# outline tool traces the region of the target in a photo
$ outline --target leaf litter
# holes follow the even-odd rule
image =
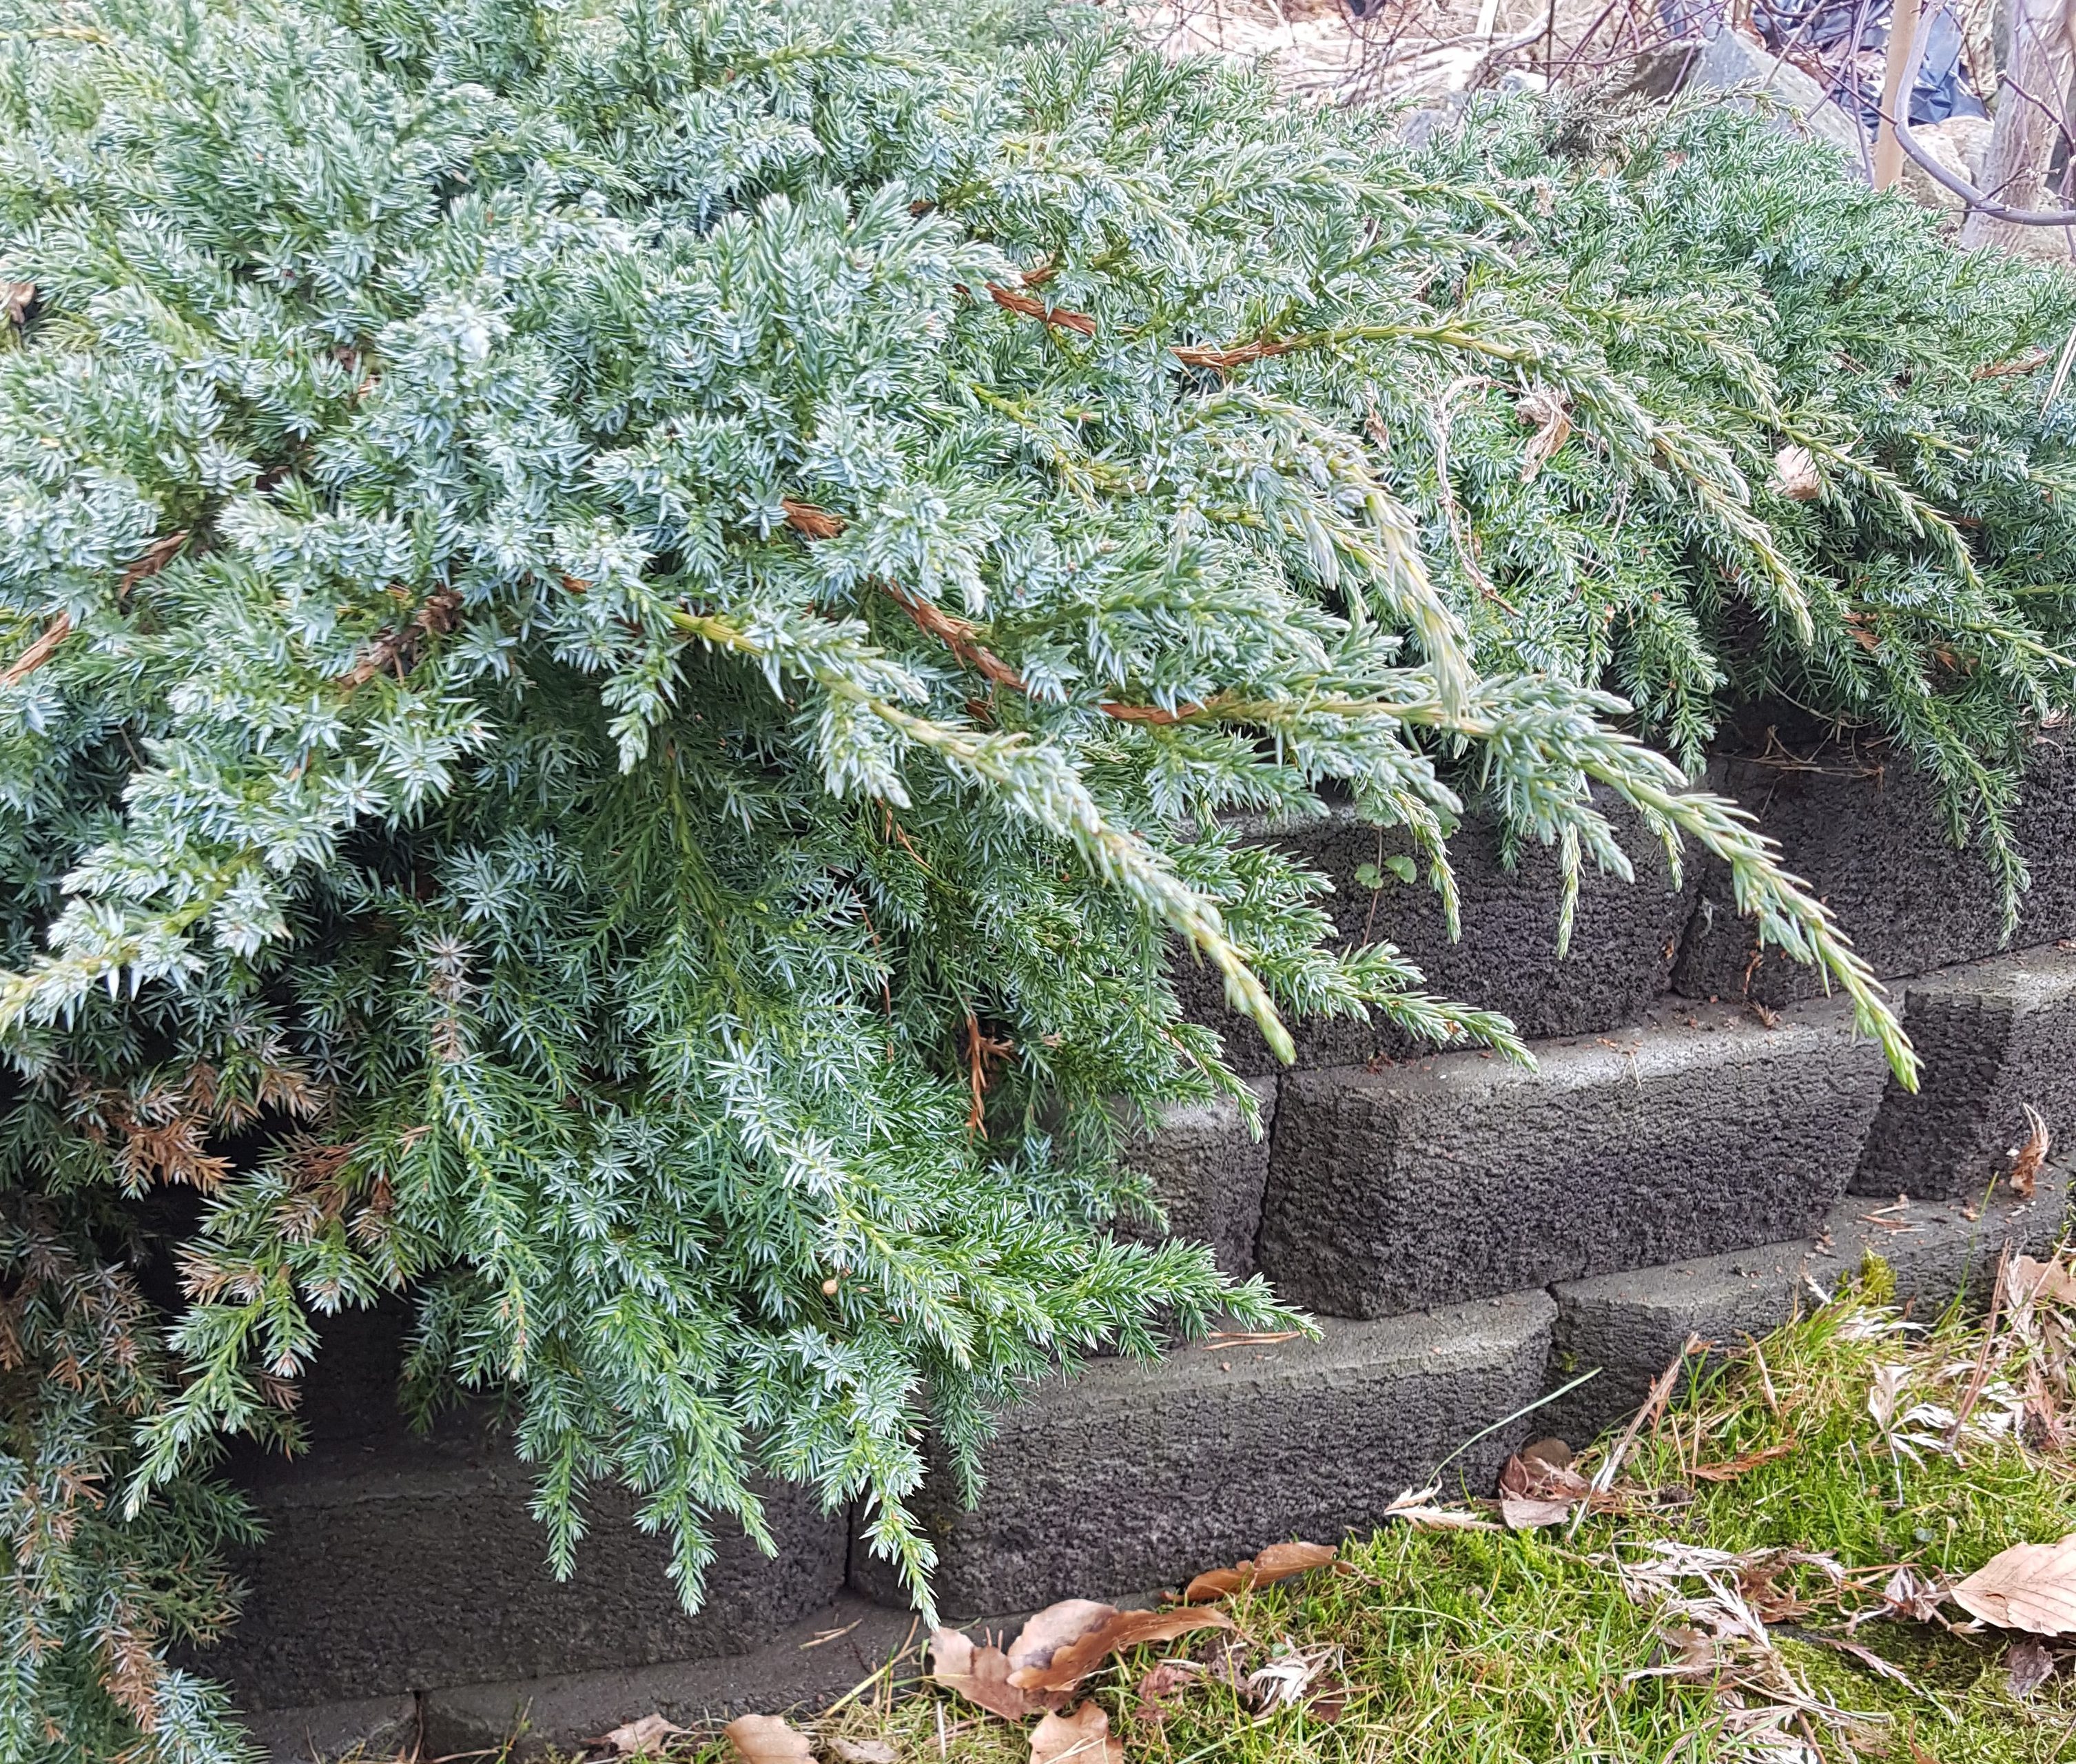
[[[2076,1733],[2076,1702],[2057,1638],[2076,1636],[2076,1469],[2067,1456],[2076,1428],[2076,1264],[2066,1254],[2001,1261],[1988,1318],[1912,1317],[1878,1262],[1810,1316],[1726,1356],[1692,1339],[1617,1436],[1575,1458],[1561,1441],[1538,1440],[1509,1459],[1490,1500],[1447,1499],[1439,1483],[1402,1493],[1372,1538],[1343,1546],[1289,1542],[1199,1575],[1165,1608],[1127,1611],[1097,1600],[1065,1600],[1035,1615],[1008,1644],[941,1629],[928,1638],[929,1678],[953,1703],[880,1691],[803,1733],[778,1717],[745,1717],[724,1731],[732,1764],[1127,1764],[1145,1745],[1218,1764],[1252,1764],[1250,1733],[1281,1733],[1286,1723],[1351,1723],[1363,1750],[1457,1721],[1502,1725],[1522,1756],[1613,1749],[1670,1762],[1706,1731],[1705,1755],[1765,1764],[1942,1764],[1965,1723],[1970,1758],[2032,1760],[2025,1735],[2043,1720]],[[699,1738],[654,1715],[597,1741],[616,1758],[696,1745]],[[1569,1737],[1535,1724],[1545,1704],[1563,1709]],[[1402,1755],[1457,1758],[1421,1741]],[[1127,1666],[1135,1650],[1183,1648]]]

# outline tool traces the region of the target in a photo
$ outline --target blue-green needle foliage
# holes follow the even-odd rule
[[[1513,170],[1413,173],[1378,119],[1285,112],[1252,77],[1171,67],[1096,36],[971,59],[741,0],[23,0],[0,47],[0,1758],[206,1764],[237,1749],[218,1693],[168,1661],[228,1621],[210,1552],[243,1523],[209,1471],[228,1434],[295,1442],[292,1397],[326,1312],[409,1294],[414,1400],[508,1396],[555,1567],[579,1548],[588,1489],[627,1485],[695,1602],[718,1525],[764,1535],[759,1478],[865,1505],[869,1540],[923,1592],[932,1553],[904,1513],[932,1435],[969,1484],[991,1413],[1098,1346],[1150,1353],[1162,1328],[1284,1320],[1262,1286],[1224,1280],[1199,1247],[1116,1242],[1103,1223],[1149,1201],[1115,1154],[1140,1110],[1247,1090],[1174,1003],[1166,964],[1186,945],[1279,1049],[1284,1012],[1377,1011],[1430,1038],[1518,1046],[1504,1021],[1430,997],[1389,945],[1327,950],[1318,878],[1230,833],[1232,811],[1306,813],[1332,790],[1410,834],[1438,887],[1468,780],[1580,865],[1624,863],[1590,790],[1725,860],[1771,939],[1828,969],[1906,1073],[1908,1046],[1821,908],[1779,874],[1746,824],[1619,726],[1596,651],[1519,667],[1437,533],[1460,518],[1435,477],[1434,401],[1558,388],[1576,426],[1535,480],[1575,529],[1622,521],[1639,554],[1682,521],[1733,600],[1817,655],[1838,616],[1800,573],[1760,567],[1814,513],[1767,503],[1706,398],[1762,398],[1750,351],[1716,363],[1713,301],[1661,345],[1697,358],[1684,380],[1559,337],[1548,251]],[[1721,227],[1725,284],[1758,303],[1759,272]],[[1592,513],[1617,436],[1636,486]],[[1493,405],[1515,482],[1530,430]],[[1657,361],[1666,293],[1625,347]],[[1584,552],[1545,596],[1599,593]]]

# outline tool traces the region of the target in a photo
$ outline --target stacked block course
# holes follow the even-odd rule
[[[1260,1272],[1322,1321],[1320,1340],[1214,1339],[1152,1367],[1115,1362],[1041,1389],[1000,1429],[978,1511],[961,1511],[938,1478],[920,1501],[941,1557],[938,1596],[954,1619],[1006,1616],[1063,1597],[1140,1595],[1281,1539],[1361,1530],[1437,1469],[1479,1494],[1530,1430],[1583,1441],[1628,1411],[1691,1337],[1732,1346],[1828,1293],[1871,1249],[1891,1263],[1902,1293],[1927,1305],[1985,1282],[2007,1244],[2041,1253],[2061,1234],[2066,1181],[2052,1161],[2031,1201],[2012,1199],[2001,1180],[2037,1110],[2059,1145],[2076,1145],[2076,750],[2041,744],[2019,828],[2034,884],[2008,948],[1987,862],[1947,844],[1937,807],[1917,779],[1851,758],[1721,761],[1711,781],[1750,807],[1900,998],[1926,1070],[1912,1097],[1803,970],[1758,952],[1721,877],[1700,863],[1676,885],[1654,843],[1630,836],[1638,882],[1588,878],[1570,958],[1556,956],[1556,866],[1545,852],[1509,870],[1490,828],[1458,841],[1464,939],[1449,943],[1432,892],[1389,874],[1377,833],[1344,816],[1260,831],[1331,875],[1343,936],[1385,925],[1439,992],[1509,1012],[1534,1040],[1534,1072],[1480,1052],[1425,1053],[1366,1023],[1306,1027],[1296,1069],[1275,1073],[1256,1038],[1203,999],[1262,1098],[1265,1137],[1250,1138],[1234,1108],[1178,1110],[1132,1154],[1164,1197],[1171,1229],[1210,1243],[1229,1272]],[[705,1611],[683,1617],[662,1573],[662,1550],[602,1503],[571,1582],[550,1583],[520,1464],[480,1419],[414,1441],[392,1417],[393,1323],[378,1317],[332,1344],[305,1404],[318,1438],[309,1459],[243,1470],[273,1537],[248,1569],[255,1593],[239,1637],[207,1666],[229,1674],[279,1759],[409,1729],[434,1756],[499,1742],[523,1715],[536,1741],[568,1741],[654,1708],[679,1720],[841,1692],[907,1636],[911,1616],[841,1515],[774,1489],[775,1563],[741,1540],[724,1546]],[[1590,1381],[1524,1417],[1539,1396],[1591,1371]],[[1366,864],[1385,877],[1380,899],[1355,880]]]

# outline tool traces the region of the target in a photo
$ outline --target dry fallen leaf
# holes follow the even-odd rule
[[[2038,1640],[2028,1635],[2013,1642],[2006,1655],[2007,1683],[2012,1696],[2026,1698],[2053,1675],[2055,1667],[2054,1658]]]
[[[1143,1723],[1160,1724],[1168,1717],[1169,1703],[1202,1676],[1203,1669],[1200,1662],[1189,1660],[1172,1660],[1158,1662],[1142,1676],[1137,1687],[1138,1703],[1133,1712],[1134,1719]]]
[[[1219,1611],[1183,1607],[1162,1611],[1111,1611],[1107,1618],[1073,1640],[1048,1652],[1045,1662],[1018,1666],[1023,1637],[1012,1646],[1009,1657],[1014,1666],[1010,1679],[1012,1687],[1034,1695],[1069,1691],[1110,1655],[1125,1648],[1150,1642],[1172,1640],[1181,1635],[1207,1629],[1234,1629],[1232,1619]]]
[[[842,1764],[897,1764],[898,1753],[891,1743],[883,1740],[852,1740],[837,1737],[827,1739],[824,1743],[828,1752]]]
[[[0,321],[17,325],[23,324],[36,297],[36,286],[29,281],[0,281]]]
[[[983,1709],[1011,1721],[1019,1722],[1045,1706],[1044,1700],[1033,1699],[1009,1682],[1011,1666],[1003,1650],[991,1645],[976,1646],[971,1638],[957,1631],[940,1629],[932,1634],[928,1648],[932,1662],[931,1676],[936,1683]]]
[[[1115,1606],[1097,1601],[1077,1599],[1059,1601],[1031,1617],[1007,1650],[1007,1658],[1012,1669],[1045,1668],[1061,1649],[1067,1647],[1118,1614]]]
[[[657,1754],[669,1739],[690,1731],[672,1723],[656,1712],[605,1733],[596,1743],[611,1748],[615,1757],[635,1757]]]
[[[1560,395],[1548,388],[1537,387],[1523,396],[1514,405],[1518,419],[1538,429],[1526,446],[1521,479],[1525,483],[1534,478],[1543,465],[1561,448],[1573,430],[1567,403]]]
[[[1791,443],[1782,446],[1776,454],[1771,488],[1788,499],[1800,501],[1813,500],[1821,494],[1822,485],[1812,454],[1804,446]]]
[[[2058,1304],[2076,1304],[2076,1273],[2059,1260],[2042,1263],[2023,1254],[2012,1259],[2007,1278],[2007,1293],[2014,1305],[2043,1297]]]
[[[1333,1546],[1303,1542],[1289,1542],[1269,1546],[1252,1558],[1228,1568],[1212,1570],[1195,1576],[1182,1595],[1185,1604],[1194,1604],[1221,1598],[1245,1588],[1270,1583],[1333,1563],[1338,1555]]]
[[[813,1764],[813,1752],[808,1739],[782,1716],[749,1714],[729,1723],[722,1731],[740,1764]]]
[[[1565,1463],[1556,1462],[1554,1455],[1520,1455],[1510,1458],[1499,1476],[1500,1512],[1508,1529],[1522,1530],[1564,1522],[1579,1505],[1592,1499],[1592,1485]]]
[[[2045,1119],[2039,1110],[2030,1104],[2021,1105],[2030,1128],[2027,1139],[2012,1152],[2013,1164],[2007,1181],[2013,1195],[2023,1200],[2033,1197],[2037,1180],[2047,1159],[2052,1139]]]
[[[2051,1545],[2020,1544],[2003,1550],[1953,1588],[1949,1596],[1972,1616],[1998,1626],[2051,1637],[2076,1633],[2076,1532]]]
[[[1067,1714],[1048,1713],[1031,1733],[1031,1764],[1126,1764],[1123,1745],[1110,1734],[1107,1716],[1099,1704],[1089,1700]]]

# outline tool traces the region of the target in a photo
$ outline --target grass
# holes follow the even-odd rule
[[[2025,1293],[2023,1271],[1991,1327],[1958,1310],[1920,1324],[1892,1306],[1886,1269],[1873,1264],[1841,1299],[1725,1360],[1690,1360],[1672,1400],[1621,1451],[1605,1439],[1574,1467],[1604,1484],[1596,1512],[1537,1531],[1434,1529],[1396,1525],[1344,1546],[1336,1568],[1234,1595],[1224,1607],[1239,1625],[1236,1655],[1218,1633],[1115,1657],[1082,1687],[1101,1703],[1131,1764],[1628,1764],[1747,1758],[1773,1764],[2039,1764],[2076,1758],[2076,1666],[2020,1697],[2007,1681],[2007,1636],[1899,1616],[1888,1597],[1899,1567],[1936,1592],[2014,1542],[2049,1542],[2076,1528],[2076,1469],[2068,1351],[2076,1310]],[[889,1682],[809,1728],[824,1758],[841,1755],[829,1742],[884,1742],[903,1764],[1030,1764],[1028,1733],[928,1687],[896,1696]],[[1264,1711],[1248,1675],[1291,1660],[1316,1669],[1298,1704]],[[725,1764],[725,1741],[681,1741],[684,1758]]]

